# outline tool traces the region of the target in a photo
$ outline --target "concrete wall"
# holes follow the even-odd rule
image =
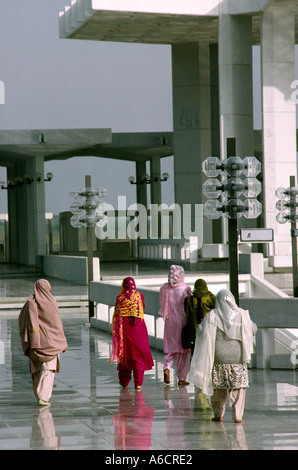
[[[45,275],[56,278],[75,282],[79,284],[86,285],[88,284],[88,278],[87,257],[74,256],[52,255],[42,256],[42,270]],[[99,266],[99,258],[93,258],[94,280],[99,280],[100,273]]]

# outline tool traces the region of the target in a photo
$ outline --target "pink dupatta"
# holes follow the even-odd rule
[[[184,268],[178,265],[171,265],[168,276],[168,283],[163,285],[161,289],[162,294],[160,300],[161,305],[159,313],[165,321],[169,318],[171,310],[170,307],[169,294],[169,290],[176,287],[180,286],[184,284],[185,275]]]

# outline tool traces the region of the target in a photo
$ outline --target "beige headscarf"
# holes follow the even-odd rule
[[[57,302],[51,292],[51,285],[47,280],[41,279],[34,284],[34,294],[30,296],[20,312],[19,319],[19,330],[24,354],[35,361],[44,362],[48,362],[67,349],[68,345],[64,334],[62,322],[59,314]]]

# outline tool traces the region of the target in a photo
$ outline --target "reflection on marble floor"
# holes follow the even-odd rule
[[[11,297],[20,298],[26,299],[33,291],[34,283],[42,276],[27,276],[23,278],[0,279],[0,299]],[[46,277],[51,283],[55,296],[87,295],[87,286],[82,286],[75,283],[70,282],[66,282],[58,279],[54,279]]]
[[[17,266],[12,264],[0,263],[0,298],[14,297],[25,298],[31,294],[34,284],[41,276],[36,270]],[[121,279],[128,274],[135,277],[154,277],[167,276],[167,269],[164,267],[144,264],[144,265],[134,262],[110,262],[108,263],[101,263],[100,268],[101,278],[106,280],[117,279]],[[45,277],[51,282],[55,296],[87,295],[87,286],[78,284],[74,282]]]
[[[0,263],[0,299],[11,297],[27,298],[31,293],[34,284],[42,275],[35,270],[17,266],[12,264]],[[162,266],[150,263],[126,262],[107,262],[100,264],[100,276],[102,280],[119,280],[126,276],[132,276],[138,279],[148,279],[153,278],[158,280],[157,284],[160,285],[167,280],[168,266]],[[62,280],[45,276],[51,282],[55,296],[87,295],[87,286],[78,284],[74,282]],[[186,269],[186,274],[195,275],[195,273]]]
[[[4,349],[0,366],[0,450],[7,449],[116,450],[161,450],[189,451],[203,449],[241,449],[245,450],[280,449],[298,449],[298,390],[297,371],[276,371],[250,370],[250,386],[247,392],[245,423],[236,425],[232,420],[231,407],[227,408],[223,424],[211,421],[212,414],[209,404],[203,396],[197,394],[193,386],[179,388],[174,373],[169,387],[164,384],[162,368],[163,356],[161,352],[152,350],[155,365],[151,372],[146,372],[142,391],[135,391],[132,384],[124,391],[118,384],[116,365],[110,363],[111,335],[86,327],[83,319],[66,317],[63,321],[70,349],[61,357],[61,373],[56,375],[51,408],[39,409],[33,396],[27,359],[23,355],[19,339],[17,319],[0,318],[0,340]]]
[[[40,276],[37,270],[24,267],[12,264],[0,262],[0,297],[11,296],[16,296],[21,297],[29,292],[32,285]],[[110,280],[115,279],[120,279],[125,276],[144,277],[167,277],[168,267],[149,264],[144,264],[136,262],[102,262],[100,265],[100,275],[102,279]],[[75,292],[74,288],[78,285],[74,282],[50,278],[58,291],[57,295],[67,295]],[[85,291],[87,291],[85,286],[81,286]]]

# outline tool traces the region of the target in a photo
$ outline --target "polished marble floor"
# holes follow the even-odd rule
[[[11,297],[26,298],[32,293],[34,282],[42,276],[33,269],[31,270],[11,264],[5,263],[0,263],[0,299]],[[105,280],[120,279],[126,276],[133,276],[137,278],[147,277],[145,278],[164,276],[168,276],[164,267],[148,265],[141,265],[137,263],[129,262],[110,262],[101,264],[100,270],[101,278]],[[87,295],[87,286],[83,285],[78,285],[77,283],[53,278],[46,277],[51,283],[55,296],[70,296]]]
[[[110,365],[111,335],[87,326],[84,318],[62,318],[70,349],[61,357],[61,372],[56,375],[50,408],[42,409],[38,407],[32,393],[27,359],[23,355],[19,339],[17,318],[0,317],[0,450],[54,449],[69,450],[101,450],[109,451],[124,450],[128,453],[136,450],[188,452],[205,449],[216,450],[283,450],[298,449],[298,372],[281,370],[277,371],[250,370],[250,385],[247,394],[244,424],[236,424],[232,421],[230,405],[227,409],[223,423],[212,422],[212,414],[208,402],[198,395],[193,386],[179,388],[173,371],[170,386],[164,385],[162,368],[163,356],[161,352],[152,350],[155,365],[151,372],[146,372],[142,391],[135,391],[132,383],[125,391],[118,384],[116,365]]]
[[[163,384],[163,355],[161,351],[152,350],[155,365],[151,372],[146,372],[142,391],[135,391],[132,383],[127,390],[122,390],[118,383],[116,364],[110,365],[111,335],[87,326],[87,318],[75,312],[61,316],[70,349],[61,357],[61,371],[55,378],[51,407],[44,409],[38,407],[33,395],[27,358],[23,357],[18,330],[17,311],[0,309],[0,450],[58,449],[65,450],[97,450],[111,452],[125,450],[126,455],[133,451],[146,450],[153,452],[194,452],[198,450],[298,450],[298,372],[287,370],[250,370],[250,386],[247,392],[244,424],[236,424],[232,421],[230,405],[227,409],[223,424],[211,421],[212,412],[207,401],[197,394],[193,386],[179,388],[173,370],[170,387]],[[33,284],[38,277],[36,273],[23,274],[12,267],[0,267],[0,297],[26,297],[32,293]],[[86,295],[87,287],[51,278],[54,295]],[[105,269],[105,276],[119,276],[123,271],[124,266],[108,265]],[[147,268],[142,270],[127,266],[126,274],[137,275],[151,275]]]

